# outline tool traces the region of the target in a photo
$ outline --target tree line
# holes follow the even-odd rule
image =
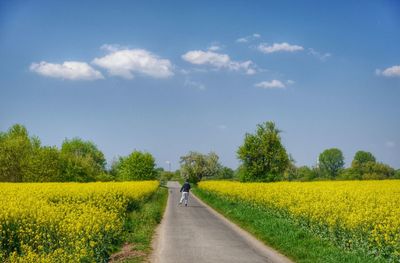
[[[239,180],[245,182],[263,182],[284,181],[342,180],[395,179],[400,179],[400,169],[396,170],[388,165],[377,161],[372,153],[360,150],[356,153],[350,166],[345,168],[344,157],[342,151],[336,148],[327,149],[320,154],[316,165],[312,167],[304,166],[298,167],[281,142],[280,131],[273,122],[267,122],[257,125],[256,133],[245,133],[243,144],[237,149],[237,156],[241,165],[235,170],[222,165],[217,154],[213,152],[206,154],[191,151],[180,158],[180,169],[174,172],[164,170],[156,165],[154,157],[149,152],[134,151],[128,155],[114,160],[108,169],[104,155],[93,142],[83,140],[79,138],[65,139],[62,144],[60,149],[54,146],[43,146],[39,138],[35,136],[30,136],[26,128],[19,124],[14,125],[5,132],[0,132],[0,181],[7,182],[81,182],[104,181],[147,180],[159,179],[164,181],[182,177],[194,183],[204,179],[222,179]]]
[[[150,153],[134,151],[129,155],[125,157],[121,157],[112,164],[110,169],[107,169],[104,155],[93,142],[83,140],[79,138],[65,139],[62,144],[60,150],[56,147],[42,146],[40,139],[35,136],[30,136],[26,128],[22,125],[17,124],[9,128],[8,132],[0,132],[0,181],[7,182],[83,182],[125,180],[148,180],[155,179],[158,175],[154,157]]]
[[[188,155],[181,157],[181,170],[182,176],[193,182],[197,182],[203,179],[213,178],[224,179],[234,179],[246,182],[257,182],[292,181],[333,180],[363,180],[400,179],[400,169],[396,170],[388,165],[377,161],[375,157],[372,153],[360,150],[355,155],[350,167],[345,168],[344,157],[342,151],[337,148],[326,149],[319,155],[318,162],[314,167],[303,166],[297,167],[293,158],[287,152],[281,141],[280,135],[281,131],[277,128],[274,122],[266,122],[258,125],[255,133],[249,133],[245,134],[244,142],[237,151],[237,156],[241,164],[236,171],[231,171],[227,173],[222,172],[223,168],[218,162],[218,156],[214,153],[207,155],[196,153],[189,153]]]

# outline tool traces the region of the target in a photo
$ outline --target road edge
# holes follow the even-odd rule
[[[171,196],[170,194],[170,190],[168,187],[168,194],[167,203],[165,207],[164,213],[162,217],[162,219],[158,226],[156,228],[154,232],[152,240],[151,245],[152,252],[148,258],[149,262],[155,263],[160,262],[160,252],[162,249],[162,247],[160,247],[162,243],[161,241],[164,236],[166,236],[162,234],[165,233],[165,227],[166,223],[167,213],[169,213],[170,200]]]
[[[279,263],[295,263],[291,259],[271,247],[268,246],[248,232],[228,219],[220,213],[203,201],[192,192],[191,195],[200,203],[211,213],[221,220],[224,224],[235,232],[244,239],[246,243],[250,245],[254,250],[267,259],[272,262]]]

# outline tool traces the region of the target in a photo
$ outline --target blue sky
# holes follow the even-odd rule
[[[379,160],[400,169],[400,1],[197,1],[66,1],[0,1],[0,130],[4,131],[16,123],[24,124],[32,135],[38,135],[44,145],[60,145],[65,138],[79,137],[95,142],[105,154],[109,162],[116,156],[129,154],[133,149],[149,151],[155,156],[159,165],[166,168],[166,161],[172,161],[172,169],[178,168],[179,157],[191,150],[203,152],[216,151],[224,165],[234,168],[238,165],[236,151],[246,132],[254,132],[257,124],[269,120],[275,121],[282,132],[283,143],[299,165],[315,165],[319,153],[330,147],[338,147],[343,151],[348,166],[357,150],[371,151]]]

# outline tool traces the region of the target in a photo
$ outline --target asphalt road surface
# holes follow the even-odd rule
[[[263,262],[284,263],[292,262],[282,255],[258,241],[249,234],[227,220],[190,194],[188,207],[178,205],[180,197],[180,185],[176,182],[168,182],[169,196],[165,214],[160,226],[157,231],[155,241],[153,245],[154,251],[152,257],[152,261],[156,263],[207,263],[259,263]]]

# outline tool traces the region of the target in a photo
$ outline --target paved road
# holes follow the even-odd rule
[[[221,263],[262,263],[269,262],[278,263],[282,262],[286,263],[291,261],[266,246],[215,212],[203,203],[192,196],[189,197],[189,203],[188,207],[178,206],[180,195],[179,191],[180,185],[176,182],[168,182],[169,193],[169,197],[165,215],[161,224],[158,230],[152,257],[152,261],[158,263],[186,263],[190,262],[203,263],[212,263],[216,262]]]

